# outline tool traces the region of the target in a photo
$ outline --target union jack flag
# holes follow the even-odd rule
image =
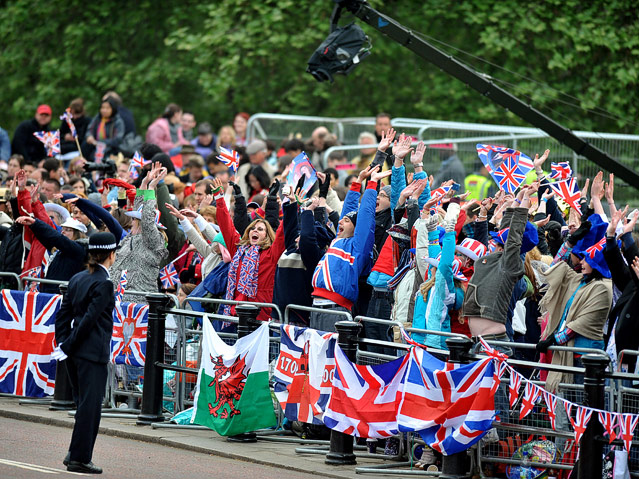
[[[67,108],[64,113],[60,116],[60,120],[66,121],[67,124],[73,137],[76,138],[77,136],[77,132],[73,121],[73,117],[70,108]]]
[[[552,430],[556,430],[556,410],[558,398],[552,394],[544,390],[543,394],[544,400],[547,406],[547,411],[549,418]]]
[[[367,366],[354,364],[346,356],[340,347],[335,345],[335,369],[333,385],[330,399],[323,417],[324,423],[327,427],[346,434],[366,438],[384,438],[398,433],[398,408],[400,404],[402,385],[410,355],[382,364]]]
[[[138,367],[143,367],[145,362],[146,348],[146,342],[148,323],[148,305],[116,302],[113,314],[113,331],[111,341],[111,362],[115,364],[125,364]]]
[[[43,274],[43,266],[38,266],[25,271],[20,274],[20,278],[24,280],[24,279],[28,277],[41,278]],[[39,283],[34,281],[30,282],[29,291],[36,292],[38,291]],[[45,254],[45,260],[48,258]]]
[[[527,416],[533,409],[537,401],[541,395],[541,389],[537,386],[530,382],[527,382],[525,387],[524,394],[521,406],[520,413],[520,420]]]
[[[53,394],[56,368],[56,362],[50,356],[55,346],[55,316],[60,306],[62,296],[21,291],[2,290],[2,306],[0,310],[0,392],[21,396],[42,397]]]
[[[532,160],[527,156],[519,151],[509,148],[492,145],[478,144],[476,146],[479,158],[500,188],[508,193],[514,193],[525,179],[527,174],[533,169],[534,165]]]
[[[223,148],[225,147],[220,147],[220,154],[216,157],[225,164],[232,172],[236,172],[238,170],[239,166],[240,157],[238,153],[234,150]]]
[[[573,174],[572,170],[570,166],[569,162],[562,162],[556,163],[552,162],[551,165],[551,170],[550,179],[563,180],[570,178]]]
[[[609,443],[615,440],[617,436],[615,429],[618,421],[617,414],[609,412],[603,411],[599,411],[598,414],[599,420],[602,425],[606,431],[609,437]]]
[[[54,131],[44,131],[34,132],[33,135],[44,144],[48,156],[52,157],[56,154],[60,154],[60,145],[59,130]]]
[[[495,379],[493,358],[488,358],[469,364],[462,365],[442,362],[421,348],[411,348],[410,358],[398,415],[399,431],[417,431],[429,446],[445,455],[461,452],[478,442],[492,426],[495,415],[493,387]]]
[[[201,264],[203,259],[201,254],[197,253],[199,252],[194,252],[192,259],[192,264],[194,265]]]
[[[169,264],[160,270],[159,276],[163,286],[166,290],[177,284],[179,280],[179,276],[177,272],[173,263],[169,263]]]
[[[566,407],[567,414],[570,421],[574,430],[575,436],[575,442],[579,443],[582,436],[586,429],[588,423],[592,415],[593,410],[588,408],[577,406],[576,411],[575,418],[572,417],[571,412],[574,405],[575,404],[567,402]]]
[[[141,154],[137,151],[134,154],[130,164],[129,170],[132,171],[136,169],[134,168],[142,168],[144,165],[144,159]]]
[[[122,301],[122,298],[128,283],[127,276],[127,271],[129,270],[123,270],[119,281],[115,295],[115,301],[118,302]]]
[[[335,359],[334,352],[336,339],[334,333],[326,333],[308,328],[303,328],[290,325],[281,325],[281,346],[274,377],[274,392],[288,420],[317,424],[323,424],[321,418],[331,394],[335,367]]]
[[[94,159],[96,163],[101,163],[104,157],[104,156],[106,149],[106,144],[103,142],[97,141],[95,147]]]
[[[598,253],[602,252],[606,244],[606,237],[604,237],[592,246],[586,249],[585,252],[591,259],[594,259],[597,254]]]
[[[575,178],[572,178],[554,183],[549,183],[549,187],[567,203],[571,207],[581,214],[579,203],[581,195],[577,182]]]
[[[618,423],[620,432],[619,436],[623,439],[625,449],[629,452],[631,447],[634,431],[639,421],[639,416],[630,414],[619,414],[618,417]]]
[[[509,397],[510,405],[512,407],[515,405],[518,399],[519,395],[520,385],[521,387],[522,376],[513,369],[511,367],[510,372]]]

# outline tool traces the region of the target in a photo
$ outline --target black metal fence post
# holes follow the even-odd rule
[[[597,439],[603,437],[603,427],[594,413],[581,439],[577,479],[588,479],[597,475],[601,476],[603,458],[603,442]],[[581,357],[585,367],[584,388],[584,406],[603,410],[605,406],[605,370],[609,361],[604,357],[594,354],[587,354]]]
[[[353,451],[353,436],[331,430],[330,437],[330,449],[326,457],[325,463],[331,465],[356,465],[356,457]],[[338,343],[345,354],[351,361],[355,362],[357,353],[357,341],[361,324],[350,321],[340,321],[335,324],[338,335]]]
[[[68,375],[66,361],[57,361],[56,366],[56,375],[53,400],[51,401],[49,409],[52,410],[67,410],[74,409],[75,406],[73,401],[72,390]],[[65,284],[59,287],[61,295],[65,296],[69,287]]]
[[[164,363],[165,324],[166,316],[164,309],[171,301],[168,295],[157,293],[145,295],[149,306],[147,336],[146,355],[144,369],[144,380],[141,409],[141,413],[137,420],[137,425],[149,425],[154,422],[161,422],[165,420],[162,411],[163,387],[163,369],[157,366],[156,363]]]
[[[246,336],[257,329],[261,322],[256,319],[259,313],[261,308],[251,304],[244,304],[236,306],[235,310],[238,317],[238,325],[237,329],[238,335],[238,339]],[[239,442],[248,443],[257,441],[257,435],[253,432],[244,433],[227,437],[227,441],[232,442]]]
[[[440,476],[441,479],[461,479],[469,477],[469,464],[467,451],[454,454],[443,456],[442,465],[442,473]],[[449,359],[449,363],[464,364],[470,363],[469,352],[473,344],[471,340],[467,338],[455,337],[446,339],[446,344],[450,352]]]

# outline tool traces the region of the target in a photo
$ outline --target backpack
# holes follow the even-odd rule
[[[346,75],[351,72],[358,63],[369,54],[369,46],[363,47],[364,43],[369,42],[368,38],[360,27],[353,22],[343,27],[332,26],[332,31],[326,39],[312,55],[308,62],[307,72],[311,73],[318,81],[324,81],[328,80],[333,83],[333,74],[342,74]]]

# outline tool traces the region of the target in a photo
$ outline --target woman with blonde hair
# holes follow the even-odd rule
[[[236,136],[235,131],[232,126],[226,125],[221,127],[218,134],[217,149],[219,152],[221,147],[229,149],[236,149]]]
[[[261,302],[272,303],[275,274],[277,263],[285,248],[283,224],[281,222],[276,233],[264,219],[259,218],[250,223],[241,237],[235,228],[224,199],[224,191],[220,180],[216,179],[213,184],[214,188],[213,192],[216,202],[217,209],[216,214],[218,224],[232,259],[229,269],[226,300]],[[262,308],[257,320],[268,320],[270,316],[270,308]],[[234,314],[234,309],[229,306],[224,306],[224,314]]]

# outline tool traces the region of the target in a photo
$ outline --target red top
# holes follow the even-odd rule
[[[19,216],[24,216],[33,213],[34,217],[41,220],[55,229],[55,226],[49,217],[43,205],[39,200],[32,204],[31,201],[31,196],[28,190],[23,190],[18,192],[18,198]],[[30,250],[24,265],[22,272],[28,271],[28,270],[42,265],[46,249],[36,238],[28,227],[24,229],[24,241],[30,245]]]
[[[285,248],[283,222],[280,222],[274,241],[271,247],[260,250],[258,273],[258,283],[256,297],[248,297],[245,295],[237,292],[237,276],[235,277],[236,292],[233,299],[237,301],[247,301],[268,303],[272,303],[276,265]],[[216,200],[217,209],[216,218],[225,242],[231,256],[235,255],[237,251],[237,246],[241,237],[235,229],[233,222],[223,197]],[[257,319],[264,321],[270,319],[271,308],[262,308]],[[239,275],[241,270],[242,261],[241,259],[237,269],[236,275]],[[231,314],[235,314],[234,307]]]

